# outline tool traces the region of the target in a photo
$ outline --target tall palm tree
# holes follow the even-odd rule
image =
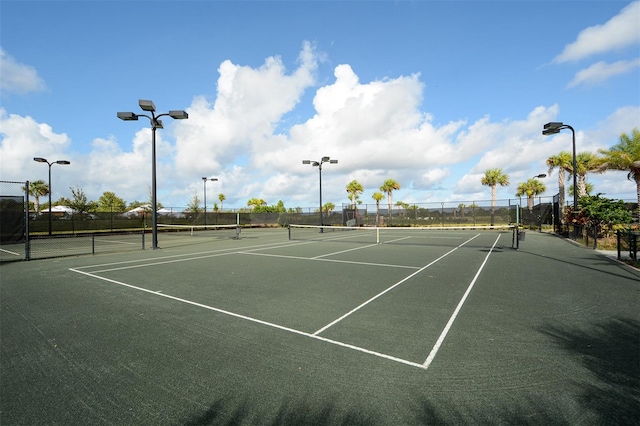
[[[218,198],[220,202],[220,211],[222,211],[223,207],[223,203],[226,198],[224,194],[223,193],[219,193],[221,194],[218,194]]]
[[[487,186],[491,187],[491,225],[494,226],[494,217],[496,201],[497,196],[496,193],[496,189],[497,185],[508,186],[509,184],[508,176],[502,172],[502,170],[498,168],[491,169],[486,169],[485,174],[481,179],[481,184]]]
[[[29,187],[28,191],[30,195],[34,196],[35,200],[34,201],[34,207],[37,215],[39,213],[40,205],[39,197],[49,195],[49,186],[42,180],[37,180],[35,181],[29,182]]]
[[[501,169],[497,168],[491,169],[486,169],[485,174],[481,179],[481,184],[485,186],[489,186],[491,189],[491,204],[492,212],[495,208],[496,202],[496,189],[497,185],[504,186],[508,186],[510,183],[508,179],[508,175],[504,174]]]
[[[525,182],[520,183],[516,193],[516,197],[527,196],[527,204],[529,212],[533,211],[534,197],[546,191],[546,187],[542,182],[535,178],[531,178]]]
[[[546,161],[547,166],[549,167],[548,174],[551,175],[554,169],[558,169],[558,190],[560,213],[560,220],[562,221],[564,217],[565,207],[565,196],[566,172],[572,172],[572,163],[573,157],[571,152],[563,151],[558,154],[550,157]]]
[[[391,224],[392,212],[392,192],[395,190],[399,190],[401,187],[399,183],[393,179],[387,179],[379,189],[387,194],[388,205],[389,209],[389,224]]]
[[[371,196],[376,202],[376,226],[380,225],[379,224],[379,211],[380,201],[384,199],[386,197],[380,192],[373,192],[375,193]]]
[[[590,172],[602,172],[601,165],[601,161],[593,152],[582,152],[576,155],[576,165],[577,169],[576,171],[577,181],[578,197],[582,197],[587,195],[586,184],[586,175]]]
[[[349,198],[354,209],[356,208],[356,202],[360,194],[362,194],[364,190],[363,186],[357,180],[353,180],[346,186],[346,190],[349,195],[348,198]]]
[[[601,166],[601,170],[619,170],[628,172],[627,179],[634,180],[636,184],[638,207],[638,214],[640,219],[640,130],[634,128],[630,137],[627,133],[622,133],[619,140],[619,143],[613,146],[608,150],[602,150],[598,151],[603,155]]]

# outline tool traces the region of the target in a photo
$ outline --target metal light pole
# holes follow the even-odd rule
[[[319,161],[305,160],[302,161],[302,164],[310,164],[315,167],[318,167],[319,171],[319,191],[320,213],[320,225],[321,227],[320,232],[323,232],[322,226],[323,226],[322,198],[322,163],[337,164],[339,160],[333,160],[326,156]]]
[[[118,112],[117,117],[125,121],[137,121],[139,117],[145,117],[150,120],[152,131],[152,207],[153,211],[152,226],[152,249],[158,249],[157,230],[157,199],[156,176],[156,129],[163,129],[163,123],[159,118],[163,116],[169,116],[175,119],[188,119],[188,113],[182,110],[172,110],[167,113],[156,115],[154,103],[150,100],[139,100],[139,105],[143,111],[151,112],[151,116],[144,114],[136,114],[132,112]]]
[[[204,222],[205,228],[207,224],[206,217],[207,208],[206,197],[206,182],[209,181],[215,181],[219,180],[216,178],[212,178],[202,177],[203,182],[204,196]]]
[[[573,186],[573,214],[576,214],[578,210],[577,181],[577,165],[576,154],[575,131],[572,126],[559,122],[549,122],[544,125],[543,136],[559,133],[563,129],[570,129],[572,133],[572,164]],[[578,239],[575,225],[573,228],[574,240]]]
[[[71,161],[64,160],[60,160],[53,162],[49,162],[45,159],[40,157],[34,157],[34,161],[48,164],[49,192],[49,218],[48,233],[50,237],[52,234],[52,199],[51,176],[51,168],[53,164],[69,165]]]

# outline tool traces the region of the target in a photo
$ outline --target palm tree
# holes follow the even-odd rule
[[[566,172],[572,172],[572,154],[567,151],[563,151],[558,154],[550,157],[546,161],[547,166],[549,167],[548,174],[551,175],[554,169],[558,169],[558,190],[560,213],[560,220],[563,221],[565,210],[565,194]]]
[[[577,169],[576,172],[578,188],[578,197],[582,197],[587,195],[586,184],[586,177],[587,173],[596,171],[597,172],[602,172],[601,165],[601,160],[594,154],[590,152],[583,152],[576,155],[576,165]]]
[[[458,206],[460,213],[461,217],[464,217],[466,205],[464,203],[460,203]]]
[[[376,226],[380,225],[379,224],[379,211],[380,201],[384,199],[386,197],[380,192],[373,192],[375,193],[371,196],[376,202]]]
[[[389,209],[389,225],[391,225],[392,211],[392,192],[395,190],[399,190],[401,187],[399,183],[393,179],[387,179],[379,189],[387,194],[388,205]]]
[[[356,180],[352,180],[346,187],[346,190],[349,195],[348,197],[350,200],[354,209],[356,208],[356,202],[359,196],[364,190],[363,186]]]
[[[218,194],[218,198],[220,202],[220,211],[222,211],[223,207],[223,203],[226,198],[224,194],[223,193],[219,193],[221,194]]]
[[[619,170],[628,172],[627,179],[634,180],[636,184],[638,207],[638,214],[640,219],[640,130],[634,128],[630,137],[627,133],[622,133],[619,140],[619,143],[613,146],[608,150],[598,150],[603,156],[601,163],[601,170]]]
[[[527,196],[527,204],[529,212],[533,211],[534,197],[546,191],[546,187],[542,182],[535,178],[531,178],[525,182],[520,183],[516,193],[516,197]]]
[[[492,169],[487,169],[484,175],[481,180],[481,184],[485,186],[489,186],[491,189],[491,206],[492,212],[495,208],[496,202],[496,189],[497,185],[506,186],[510,185],[507,175],[503,173],[501,169],[497,168]]]
[[[29,183],[29,189],[28,191],[30,195],[34,196],[35,200],[34,201],[34,207],[37,215],[39,212],[40,206],[39,197],[49,195],[49,186],[42,180],[37,180]]]
[[[481,179],[481,184],[486,186],[490,186],[491,190],[491,225],[494,226],[494,217],[496,201],[497,196],[496,193],[496,188],[498,184],[502,186],[508,186],[509,184],[508,176],[502,172],[502,170],[498,168],[492,169],[486,169],[485,174]]]

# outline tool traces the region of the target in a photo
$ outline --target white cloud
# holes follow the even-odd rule
[[[638,31],[638,18],[640,15],[640,1],[635,1],[627,6],[617,15],[612,18],[604,24],[590,27],[585,29],[579,33],[576,41],[566,46],[560,54],[554,58],[554,62],[560,63],[582,59],[597,54],[599,54],[626,47],[635,44],[640,43],[640,31]]]
[[[0,153],[1,164],[0,171],[0,178],[10,180],[33,180],[47,178],[47,170],[40,164],[33,162],[33,157],[42,157],[51,161],[68,160],[66,150],[70,145],[70,140],[66,134],[56,134],[48,124],[37,123],[32,117],[25,117],[13,114],[8,114],[4,108],[0,108],[0,134],[1,138]]]
[[[431,115],[420,110],[424,89],[418,74],[363,82],[350,65],[338,65],[334,71],[335,80],[317,88],[313,100],[314,111],[288,130],[277,130],[280,123],[300,102],[305,91],[315,84],[314,74],[318,55],[307,43],[301,50],[299,67],[288,73],[278,58],[268,58],[263,66],[254,69],[225,62],[220,66],[219,93],[214,103],[197,96],[188,109],[190,120],[166,122],[167,128],[157,134],[159,201],[166,206],[185,207],[195,192],[202,198],[202,176],[219,178],[207,186],[208,206],[217,201],[217,194],[225,193],[225,207],[244,207],[249,198],[258,197],[273,205],[282,199],[287,207],[311,207],[318,203],[318,169],[300,163],[304,159],[318,160],[327,154],[340,162],[323,166],[323,202],[347,203],[346,184],[355,178],[366,188],[361,201],[373,204],[371,196],[388,177],[397,180],[403,188],[392,198],[410,203],[417,202],[488,200],[491,192],[479,182],[486,168],[499,167],[509,174],[512,186],[498,189],[498,198],[513,198],[518,183],[547,170],[545,161],[549,156],[571,148],[571,134],[567,131],[549,138],[541,135],[542,122],[557,121],[560,108],[556,105],[534,107],[526,117],[494,122],[489,115],[470,123],[462,120],[434,126]],[[111,191],[128,201],[148,199],[151,171],[151,131],[147,128],[140,129],[128,145],[109,137],[95,139],[88,154],[69,153],[70,139],[29,117],[9,115],[0,107],[1,161],[0,178],[8,180],[31,180],[46,176],[46,168],[33,162],[33,156],[42,156],[51,160],[69,159],[73,166],[56,171],[55,198],[68,195],[68,186],[81,186],[94,201],[105,191]],[[621,132],[630,132],[637,123],[640,107],[633,106],[619,109],[593,128],[577,132],[579,151],[608,147],[616,143]],[[635,190],[624,181],[619,187],[633,194]],[[608,174],[603,182],[615,189]]]
[[[599,84],[614,76],[626,73],[640,66],[640,59],[636,59],[630,61],[624,60],[609,64],[602,61],[596,63],[587,68],[582,70],[577,73],[572,81],[568,85],[568,89],[582,84],[589,85]]]
[[[38,92],[46,89],[46,85],[44,81],[33,67],[19,63],[10,55],[0,48],[0,92],[5,93],[10,92],[20,94],[25,94],[31,92]]]

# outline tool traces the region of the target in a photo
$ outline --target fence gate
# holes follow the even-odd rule
[[[29,260],[29,240],[28,223],[29,205],[28,192],[29,182],[23,182],[0,181],[0,262],[8,261]]]

